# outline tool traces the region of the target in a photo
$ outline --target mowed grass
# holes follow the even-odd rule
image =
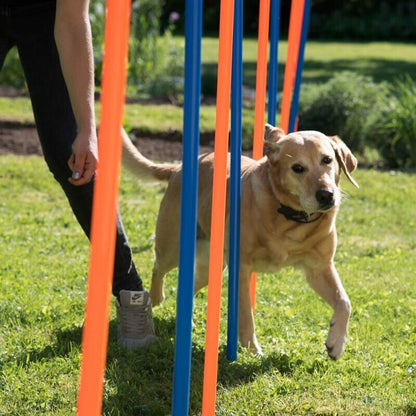
[[[357,191],[343,180],[346,195],[338,219],[339,245],[336,257],[337,267],[353,305],[348,346],[343,357],[336,363],[327,358],[324,346],[331,310],[307,285],[301,273],[290,269],[258,277],[256,322],[259,341],[265,353],[264,357],[255,357],[240,348],[238,362],[228,362],[225,357],[226,337],[226,276],[224,281],[216,415],[415,415],[416,323],[415,271],[416,267],[416,178],[414,174],[360,170],[354,175],[362,187]],[[1,249],[0,332],[0,415],[75,415],[80,363],[80,348],[84,309],[89,247],[62,194],[40,157],[1,156],[0,161],[0,245]],[[111,307],[109,342],[104,388],[103,414],[125,416],[170,414],[171,405],[177,274],[174,270],[166,279],[167,301],[154,311],[158,342],[144,350],[128,353],[117,345],[115,310]],[[138,266],[147,287],[150,283],[154,224],[164,185],[143,185],[123,171],[120,193],[120,207]],[[205,336],[206,288],[195,297],[192,351],[192,367],[190,415],[200,415],[201,405]]]
[[[376,82],[387,81],[391,82],[408,73],[413,79],[416,74],[416,57],[413,44],[403,43],[373,42],[354,43],[348,42],[326,42],[308,41],[305,50],[305,61],[303,73],[303,83],[324,82],[340,71],[352,71],[373,77]],[[183,121],[183,113],[182,108],[171,105],[142,105],[133,103],[125,106],[125,123],[128,128],[135,128],[153,133],[171,131],[182,131]],[[11,99],[0,96],[0,121],[9,121],[33,124],[33,117],[29,98],[24,97]],[[218,53],[218,38],[202,38],[202,83],[210,83],[210,89],[215,95],[216,87],[216,77]],[[256,80],[257,39],[244,39],[243,50],[243,84],[250,89],[254,89]],[[201,131],[213,131],[215,127],[215,106],[209,105],[201,105]],[[278,91],[282,92],[282,88],[287,49],[287,42],[282,40],[279,44],[278,75]],[[250,107],[243,110],[243,123],[252,123],[254,113],[252,102]],[[184,37],[176,37],[176,42],[184,44]],[[99,114],[99,106],[97,102],[97,114]]]
[[[307,41],[305,48],[305,59],[301,82],[324,82],[340,71],[352,71],[373,77],[376,82],[385,81],[390,82],[407,73],[413,77],[416,73],[416,56],[414,52],[414,44],[406,43],[372,42],[359,42]],[[255,88],[257,53],[257,39],[244,39],[243,48],[243,84],[251,88]],[[202,74],[215,75],[218,56],[218,40],[214,38],[204,38],[202,45]],[[287,51],[287,41],[281,40],[278,47],[278,91],[282,90],[283,81]]]

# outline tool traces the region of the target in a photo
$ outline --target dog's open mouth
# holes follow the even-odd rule
[[[281,205],[278,209],[278,213],[284,215],[286,219],[300,223],[308,223],[313,222],[317,220],[321,217],[323,213],[319,211],[314,213],[308,213],[305,211],[299,211],[285,205]]]
[[[317,212],[324,213],[325,213],[329,211],[336,206],[335,201],[330,202],[332,203],[328,203],[324,205],[322,205],[320,206]]]

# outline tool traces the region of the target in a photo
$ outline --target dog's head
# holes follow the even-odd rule
[[[339,187],[341,171],[357,187],[359,187],[350,174],[357,167],[357,160],[345,144],[336,136],[330,137],[316,131],[302,131],[285,135],[284,131],[267,124],[265,128],[265,147],[270,167],[270,175],[273,185],[281,203],[298,210],[304,211],[308,214],[328,211],[333,208],[339,206],[341,197]]]

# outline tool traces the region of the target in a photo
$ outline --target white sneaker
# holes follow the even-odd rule
[[[138,291],[120,290],[120,301],[116,300],[117,316],[119,321],[118,338],[118,343],[130,351],[148,345],[156,340],[150,297],[148,291]]]

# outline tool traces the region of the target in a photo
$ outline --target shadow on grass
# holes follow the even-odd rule
[[[324,62],[317,60],[309,60],[305,62],[304,70],[304,76],[303,81],[310,82],[325,82],[335,74],[344,71],[350,71],[355,72],[372,77],[375,82],[387,81],[392,82],[405,74],[408,74],[413,77],[416,72],[416,64],[413,62],[398,60],[385,59],[367,58],[363,58],[354,60],[344,59],[335,60],[328,62]],[[316,72],[321,71],[323,75],[317,76],[309,76],[308,71]]]
[[[57,341],[41,349],[32,348],[27,349],[20,354],[11,356],[9,360],[0,361],[0,366],[7,361],[12,361],[24,368],[32,363],[40,362],[46,360],[51,360],[57,357],[65,358],[69,356],[74,352],[79,354],[82,336],[82,327],[75,327],[70,329],[58,330],[55,334]]]
[[[117,344],[117,320],[110,321],[103,405],[103,415],[159,415],[170,414],[172,401],[175,336],[175,318],[171,317],[166,319],[155,318],[158,340],[153,344],[138,351],[128,352]],[[276,353],[263,357],[255,357],[244,351],[240,352],[239,361],[229,362],[226,357],[226,350],[225,346],[220,349],[218,367],[218,383],[226,388],[250,383],[264,373],[277,370],[281,373],[290,375],[298,363],[298,358]],[[26,351],[20,355],[13,357],[13,361],[24,367],[37,362],[52,361],[58,357],[77,360],[81,349],[82,327],[75,327],[56,331],[54,343],[38,350]],[[190,402],[191,414],[198,414],[201,409],[204,370],[205,346],[200,343],[192,342]],[[73,372],[78,375],[79,369],[73,367]]]
[[[392,82],[405,74],[409,74],[412,78],[416,73],[416,63],[407,61],[390,59],[364,58],[356,59],[336,59],[329,62],[320,60],[308,59],[304,62],[303,82],[312,83],[323,83],[332,78],[334,74],[345,71],[350,71],[355,72],[372,77],[375,82],[387,81]],[[213,63],[206,63],[202,65],[202,87],[204,95],[216,96],[217,66]],[[244,77],[243,84],[251,88],[255,88],[256,76],[256,63],[251,61],[243,63],[243,71]],[[283,87],[283,80],[285,68],[284,64],[279,63],[278,68],[278,91],[282,91]]]
[[[106,414],[135,415],[159,415],[170,414],[172,399],[174,358],[175,318],[163,319],[154,318],[158,337],[157,342],[139,351],[128,352],[118,346],[116,341],[117,335],[117,324],[115,320],[110,323],[110,340],[109,345],[106,377],[109,393],[104,396],[104,410]],[[278,370],[280,373],[290,375],[299,362],[298,357],[291,357],[285,354],[272,354],[266,357],[254,357],[243,351],[239,360],[235,362],[228,361],[226,357],[226,347],[220,349],[218,368],[218,383],[225,387],[231,387],[252,382],[257,377],[272,370]],[[192,347],[191,370],[190,405],[190,414],[196,414],[200,413],[201,408],[205,352],[204,346],[193,342]]]
[[[403,413],[407,416],[416,416],[416,404],[412,404],[414,405],[407,405],[405,408],[405,413]]]

